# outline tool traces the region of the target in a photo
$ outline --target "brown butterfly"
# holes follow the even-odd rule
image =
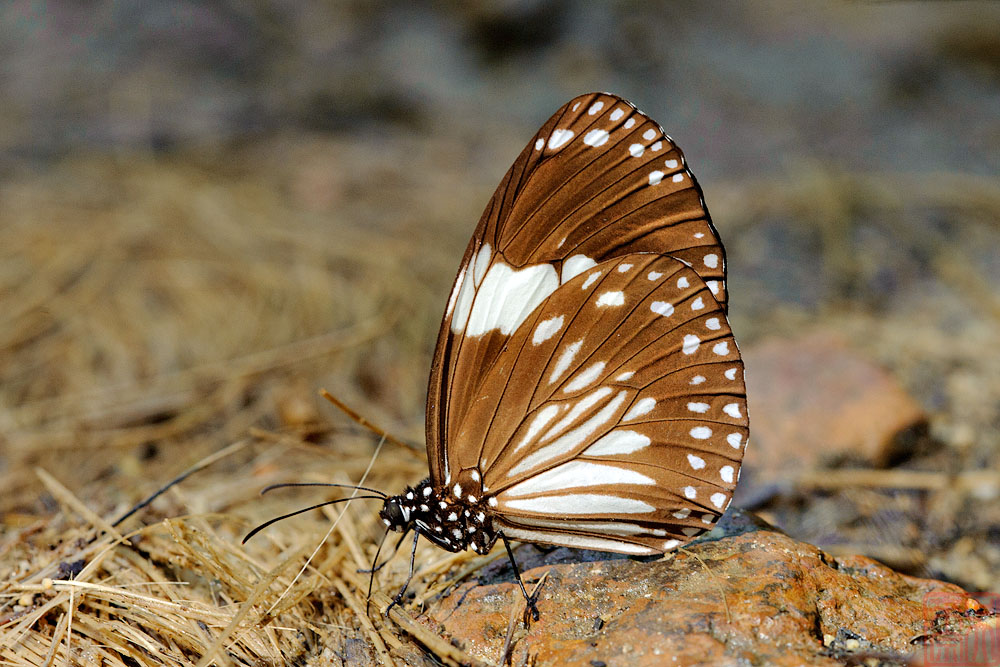
[[[430,375],[426,420],[429,478],[384,501],[380,516],[389,530],[422,537],[447,550],[487,553],[500,538],[521,581],[508,539],[639,555],[665,553],[711,528],[731,502],[748,434],[743,365],[726,317],[725,252],[683,155],[659,125],[618,96],[594,93],[574,98],[554,114],[522,151],[494,193],[464,254],[443,318]],[[521,586],[529,614],[537,619],[536,603]],[[405,585],[392,604],[401,602]]]

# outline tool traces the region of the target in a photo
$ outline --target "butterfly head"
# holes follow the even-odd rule
[[[404,532],[410,525],[410,520],[411,508],[405,504],[405,498],[401,495],[388,498],[385,501],[379,515],[385,525],[391,530],[395,532]]]

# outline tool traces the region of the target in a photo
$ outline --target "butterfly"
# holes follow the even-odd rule
[[[393,497],[366,488],[384,501],[379,515],[389,532],[414,533],[409,576],[420,536],[448,551],[489,552],[498,540],[503,541],[526,602],[525,621],[538,618],[536,599],[525,590],[509,541],[514,540],[642,556],[666,553],[710,529],[729,506],[738,477],[749,428],[741,356],[727,321],[726,254],[683,154],[657,123],[615,94],[593,93],[571,99],[541,127],[510,167],[487,206],[465,252],[447,302],[432,362],[425,415],[429,478]],[[389,607],[403,600],[409,578]]]
[[[521,152],[489,202],[465,252],[446,306],[432,362],[425,419],[429,478],[384,502],[380,516],[389,530],[422,536],[445,550],[487,552],[501,538],[516,569],[508,539],[637,555],[666,553],[711,528],[731,502],[748,434],[743,365],[728,322],[725,251],[683,155],[659,125],[622,98],[603,93],[578,96],[556,111]]]

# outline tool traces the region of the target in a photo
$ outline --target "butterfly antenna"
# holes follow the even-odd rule
[[[249,532],[242,540],[242,544],[245,544],[255,535],[265,528],[279,521],[316,509],[326,506],[358,499],[383,499],[383,496],[376,496],[355,496],[327,501],[294,511],[271,519],[259,525]]]
[[[411,443],[409,443],[395,438],[383,429],[371,422],[324,389],[321,389],[319,393],[330,402],[358,424],[395,445],[404,447],[419,452],[423,449]]]
[[[352,489],[374,493],[384,499],[388,497],[387,494],[379,490],[363,486],[333,483],[280,483],[268,486],[261,490],[260,494],[262,495],[276,489],[291,487],[331,487]]]

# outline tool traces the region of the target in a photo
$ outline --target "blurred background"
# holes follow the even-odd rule
[[[413,2],[263,0],[255,2],[9,0],[0,7],[0,489],[1,530],[11,537],[57,507],[34,471],[42,467],[101,515],[118,513],[206,455],[248,437],[255,445],[187,483],[159,513],[222,511],[251,502],[257,489],[275,480],[361,476],[376,443],[316,397],[324,386],[417,449],[385,448],[373,477],[388,490],[427,474],[422,456],[425,383],[437,327],[462,252],[491,192],[528,138],[563,102],[580,93],[603,89],[624,96],[662,124],[688,157],[729,254],[732,325],[744,349],[822,332],[879,369],[911,399],[925,428],[873,464],[953,476],[1000,467],[1000,4],[971,2],[687,3],[551,1]],[[972,589],[1000,589],[1000,495],[994,478],[953,491],[901,488],[851,496],[791,494],[772,478],[746,500],[798,537],[872,552],[915,574],[948,578]]]

